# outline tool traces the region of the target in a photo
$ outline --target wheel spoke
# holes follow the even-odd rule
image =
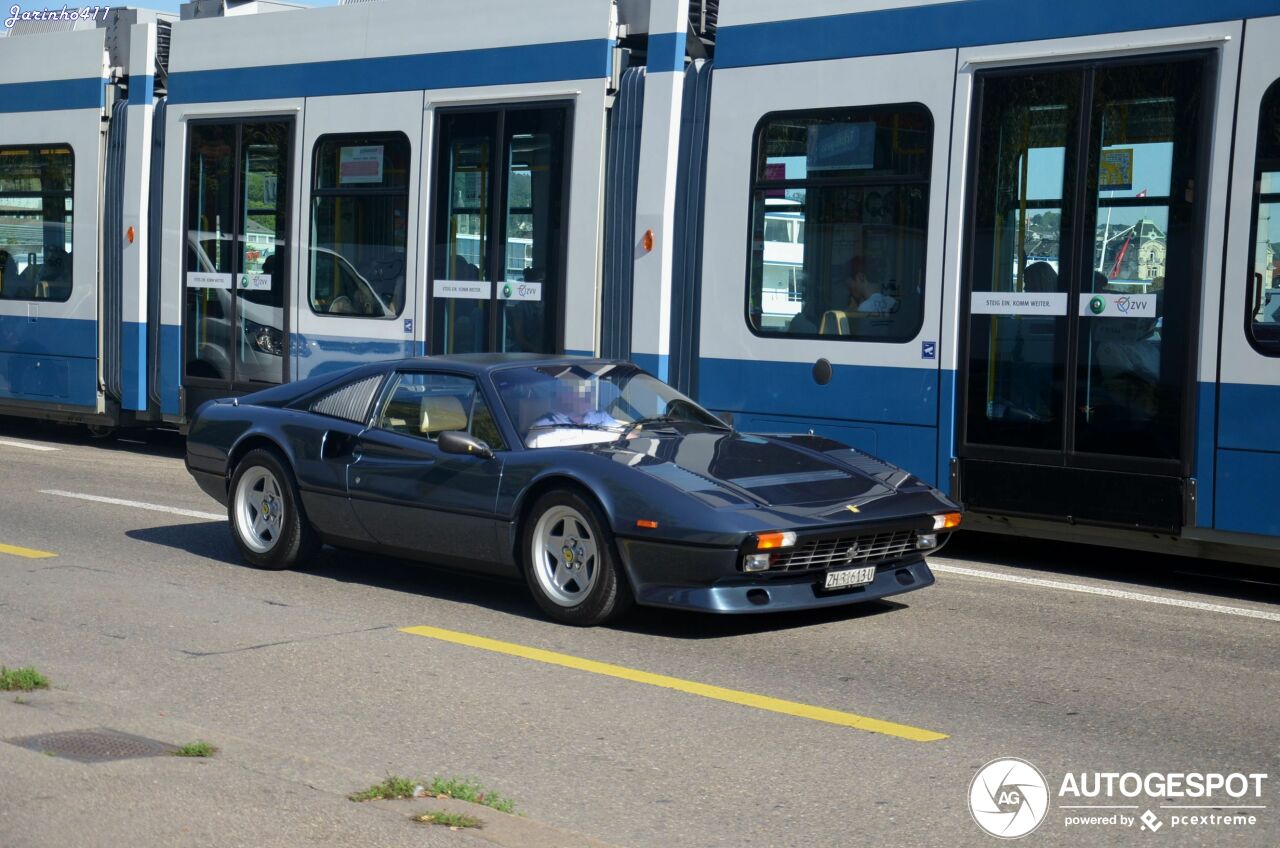
[[[555,585],[562,590],[567,591],[567,585],[573,578],[573,572],[557,561],[552,575],[552,579]]]
[[[259,538],[263,537],[268,527],[268,521],[260,511],[253,520],[253,531]]]

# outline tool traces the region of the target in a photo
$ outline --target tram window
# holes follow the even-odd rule
[[[767,114],[758,125],[752,191],[752,227],[747,305],[747,323],[756,334],[901,343],[914,338],[923,323],[925,258],[933,123],[929,111],[921,103],[861,108]]]
[[[69,145],[42,145],[38,146],[0,148],[0,300],[36,300],[64,302],[70,297],[72,285],[72,255],[74,156]]]
[[[1259,351],[1272,356],[1280,356],[1280,80],[1276,80],[1264,95],[1259,117],[1259,135],[1256,159],[1254,218],[1251,245],[1253,255],[1250,270],[1247,325],[1252,343]]]
[[[316,142],[312,200],[309,299],[315,313],[374,318],[394,318],[400,314],[405,300],[410,143],[403,133],[324,135]]]

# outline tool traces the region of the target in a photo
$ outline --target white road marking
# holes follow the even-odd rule
[[[1022,576],[958,566],[930,562],[929,566],[934,572],[967,576],[1012,583],[1154,604],[1191,609],[1275,622],[1280,622],[1280,613],[1162,596],[1062,581]]]
[[[62,450],[59,448],[50,446],[33,444],[8,440],[0,440],[0,446],[13,447],[45,452]]]
[[[55,490],[41,490],[42,494],[50,495],[129,507],[146,510],[173,514],[186,517],[198,518],[216,521],[226,521],[228,517],[224,514],[213,513],[109,497]]]

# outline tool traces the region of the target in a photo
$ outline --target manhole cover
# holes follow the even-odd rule
[[[174,750],[173,746],[160,741],[104,729],[95,730],[58,732],[4,740],[10,744],[82,763],[105,762],[164,755]]]

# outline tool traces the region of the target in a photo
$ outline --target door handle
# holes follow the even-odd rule
[[[355,455],[356,438],[344,433],[332,431],[327,431],[322,437],[320,456],[323,460],[336,460],[346,456]]]

